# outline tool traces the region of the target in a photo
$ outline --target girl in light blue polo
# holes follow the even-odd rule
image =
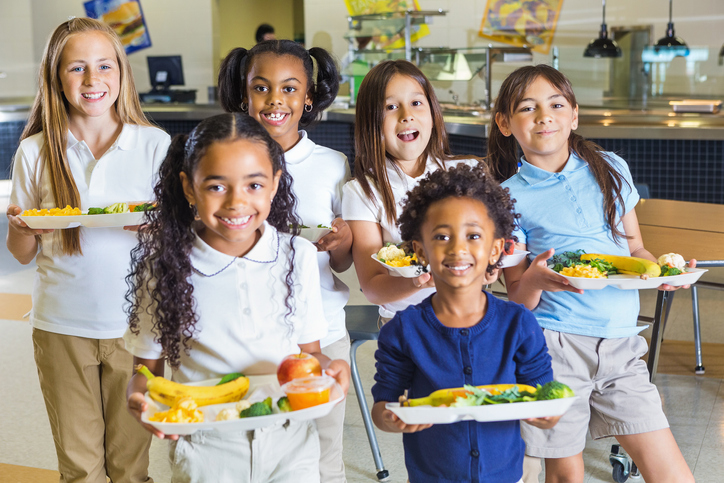
[[[694,482],[693,477],[670,431],[656,387],[650,383],[646,364],[639,358],[647,352],[647,343],[638,333],[639,300],[637,291],[611,288],[583,292],[568,285],[564,278],[547,269],[547,261],[554,253],[582,249],[589,253],[604,253],[657,260],[644,248],[634,208],[639,199],[626,161],[573,133],[578,124],[578,107],[570,82],[563,74],[546,65],[519,68],[504,81],[493,111],[494,117],[488,142],[488,163],[516,201],[516,210],[521,216],[517,230],[518,248],[530,251],[535,260],[504,270],[510,300],[523,304],[533,311],[544,331],[556,379],[570,386],[580,398],[553,429],[544,430],[524,425],[522,432],[526,445],[525,482],[538,481],[539,458],[546,458],[546,482],[583,482],[584,473],[582,453],[588,429],[594,439],[614,436],[635,461],[646,481],[667,482]],[[518,145],[525,154],[518,162]],[[673,289],[665,284],[660,289]]]

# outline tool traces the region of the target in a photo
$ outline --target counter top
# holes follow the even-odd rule
[[[640,110],[626,109],[610,109],[581,107],[579,111],[579,127],[577,132],[585,137],[595,139],[673,139],[696,140],[724,140],[724,114],[675,113],[665,109]],[[218,104],[148,104],[143,106],[144,111],[152,120],[165,121],[199,120],[224,112]],[[471,115],[450,109],[445,111],[445,123],[448,134],[483,138],[487,137],[490,121],[490,114],[485,111]],[[12,98],[0,100],[0,122],[26,121],[33,98]],[[355,112],[354,108],[344,109],[331,108],[324,113],[323,120],[354,123]]]

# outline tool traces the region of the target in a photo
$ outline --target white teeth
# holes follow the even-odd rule
[[[463,266],[458,266],[452,267],[454,266],[447,267],[450,268],[452,270],[457,271],[461,271],[466,269],[470,267],[470,265],[467,265]]]
[[[89,99],[98,99],[102,97],[105,93],[97,93],[93,94],[87,93],[86,94],[82,94],[84,98]]]
[[[251,217],[251,215],[248,216],[240,218],[226,218],[222,217],[221,219],[226,223],[232,225],[241,225],[247,223]]]
[[[285,118],[287,114],[283,113],[269,113],[271,114],[266,114],[266,116],[269,120],[274,121],[279,121]]]
[[[407,131],[403,131],[399,133],[397,134],[399,135],[403,135],[412,134],[417,132],[417,130],[405,130]]]

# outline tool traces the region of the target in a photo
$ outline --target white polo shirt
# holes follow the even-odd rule
[[[123,309],[127,287],[124,279],[129,268],[131,250],[136,244],[136,233],[117,228],[86,228],[80,227],[82,255],[66,256],[60,248],[60,230],[42,236],[39,251],[36,258],[37,267],[32,298],[34,304],[29,321],[34,328],[60,334],[99,339],[117,338],[122,336],[127,326],[126,317]],[[68,162],[80,194],[81,209],[86,211],[90,207],[104,207],[117,202],[141,201],[152,200],[159,167],[166,155],[170,141],[168,134],[158,128],[126,124],[115,142],[101,158],[96,160],[85,142],[77,140],[68,130],[67,149]],[[14,160],[10,203],[18,205],[23,209],[56,207],[49,174],[39,159],[44,142],[42,132],[21,141]]]
[[[371,178],[369,182],[372,190],[372,199],[367,197],[356,179],[352,180],[345,185],[343,191],[343,218],[348,221],[367,221],[378,223],[382,229],[383,243],[391,242],[397,244],[403,241],[396,221],[402,213],[403,202],[407,196],[407,192],[412,189],[429,173],[438,170],[439,166],[431,157],[426,164],[424,173],[417,177],[413,178],[403,172],[388,159],[386,163],[386,170],[393,196],[396,202],[395,222],[391,223],[387,219],[381,195]],[[435,291],[434,287],[420,290],[413,295],[404,299],[380,306],[379,312],[382,317],[391,318],[396,312],[421,302]],[[478,166],[478,160],[473,159],[465,160],[450,160],[445,163],[446,169],[462,163],[472,166]]]
[[[181,351],[179,370],[174,371],[173,380],[183,383],[218,377],[234,372],[241,372],[247,375],[275,374],[278,365],[285,356],[299,352],[298,345],[322,339],[328,331],[322,304],[315,246],[300,237],[294,238],[295,255],[292,276],[294,295],[290,302],[294,312],[287,317],[285,301],[288,293],[286,279],[291,251],[291,235],[280,233],[265,222],[263,235],[249,253],[240,259],[214,250],[197,236],[190,257],[194,271],[190,278],[196,303],[195,310],[198,317],[189,354]],[[139,313],[140,333],[135,335],[128,330],[124,336],[127,349],[138,358],[157,359],[162,358],[162,346],[154,340],[154,317],[144,310]],[[144,300],[141,307],[146,306],[149,300]]]
[[[320,224],[330,226],[331,221],[342,214],[342,188],[350,177],[350,169],[345,155],[337,151],[316,144],[307,137],[307,133],[303,130],[299,132],[301,138],[297,144],[285,153],[287,168],[293,179],[292,190],[298,201],[296,210],[304,225],[314,227]],[[330,252],[317,252],[321,286],[325,315],[329,325],[328,335],[321,341],[321,346],[325,347],[344,337],[346,332],[344,307],[349,299],[349,288],[335,276],[330,266]]]

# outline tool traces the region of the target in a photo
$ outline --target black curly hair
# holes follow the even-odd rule
[[[194,271],[189,257],[196,235],[193,227],[195,215],[184,194],[180,173],[184,173],[191,180],[200,161],[213,143],[246,140],[262,144],[267,148],[274,173],[281,170],[281,178],[266,221],[280,232],[292,233],[292,251],[288,261],[288,271],[285,279],[288,290],[285,302],[287,318],[292,314],[294,255],[294,238],[298,233],[300,221],[296,214],[296,199],[291,191],[292,180],[286,169],[282,148],[261,125],[249,116],[238,114],[222,114],[205,119],[188,135],[175,136],[160,169],[159,180],[154,189],[158,208],[145,214],[146,227],[138,232],[139,244],[131,251],[131,272],[125,279],[129,288],[126,295],[129,329],[135,334],[139,333],[139,314],[146,312],[153,316],[153,331],[169,364],[176,369],[179,365],[181,348],[188,353],[198,317],[195,311],[194,288],[189,279]]]
[[[320,119],[323,111],[332,104],[337,95],[339,87],[339,73],[334,59],[331,54],[322,48],[316,47],[307,50],[299,43],[289,40],[267,40],[259,43],[249,50],[242,48],[236,48],[231,51],[222,62],[219,72],[218,81],[219,100],[222,108],[228,112],[242,112],[241,106],[242,102],[247,96],[247,76],[254,57],[267,53],[271,53],[280,56],[288,55],[296,57],[302,61],[306,73],[308,94],[312,100],[312,107],[310,111],[304,111],[299,123],[302,128],[312,125]],[[313,60],[316,61],[317,77],[314,77],[314,67]]]
[[[421,227],[426,218],[429,207],[434,203],[450,197],[468,197],[479,201],[484,204],[495,227],[495,238],[505,238],[505,250],[509,250],[518,239],[512,235],[515,225],[515,220],[520,216],[514,212],[514,200],[510,198],[507,188],[503,188],[497,183],[483,164],[473,167],[462,163],[447,170],[437,170],[430,173],[414,188],[408,192],[407,197],[403,202],[403,210],[398,222],[403,242],[409,243],[414,240],[421,241]],[[494,269],[502,266],[503,253],[496,264],[488,266],[487,272],[492,273]]]

